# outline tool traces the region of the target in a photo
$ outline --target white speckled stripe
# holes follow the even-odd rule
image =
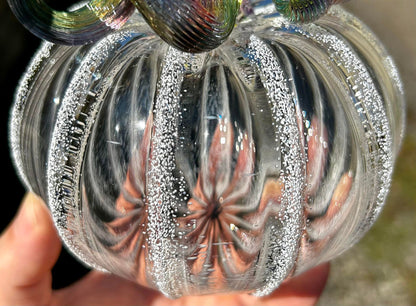
[[[112,50],[118,46],[117,42],[123,41],[131,35],[128,31],[122,31],[108,36],[100,42],[86,55],[68,87],[57,116],[56,124],[53,132],[48,159],[47,175],[48,181],[48,201],[55,224],[61,237],[71,252],[88,265],[99,270],[105,270],[100,265],[102,261],[98,252],[93,253],[88,247],[88,241],[80,241],[86,237],[83,232],[82,217],[79,199],[79,186],[83,156],[87,142],[96,114],[99,109],[102,99],[96,98],[101,93],[88,91],[93,76],[98,70],[101,63],[106,60]],[[87,110],[81,110],[88,104]]]
[[[270,234],[269,251],[270,258],[267,264],[267,284],[254,293],[260,296],[269,294],[279,286],[284,279],[288,276],[296,261],[303,222],[302,204],[303,198],[302,193],[305,186],[305,177],[304,173],[305,161],[302,154],[300,136],[296,120],[296,112],[293,98],[288,79],[274,53],[268,45],[252,34],[248,48],[249,58],[258,71],[264,87],[267,90],[270,108],[273,118],[277,125],[273,127],[275,131],[276,143],[281,145],[275,149],[281,151],[282,169],[280,178],[284,185],[282,200],[283,213],[280,217],[283,226],[278,232]]]
[[[178,276],[186,275],[186,261],[180,254],[180,246],[176,244],[174,239],[176,230],[175,213],[178,203],[183,195],[173,192],[178,185],[185,185],[185,181],[175,176],[173,172],[176,168],[175,151],[178,129],[180,90],[184,74],[184,67],[189,55],[170,47],[163,62],[163,67],[158,84],[154,108],[154,121],[149,164],[149,171],[147,175],[148,207],[148,232],[149,258],[154,284],[164,294],[171,297],[179,297],[186,292],[186,279]]]
[[[375,143],[377,147],[371,152],[373,156],[378,178],[378,192],[376,204],[371,203],[367,213],[365,223],[364,221],[360,229],[362,234],[374,223],[380,212],[385,202],[390,185],[393,168],[393,144],[392,140],[391,129],[382,99],[372,78],[365,65],[350,45],[343,39],[319,26],[311,24],[304,27],[307,31],[300,31],[301,34],[321,45],[324,49],[328,50],[331,60],[337,65],[342,68],[347,77],[346,80],[354,96],[353,103],[360,118],[367,137],[370,141]]]
[[[12,109],[10,128],[10,139],[12,155],[19,176],[28,190],[32,190],[30,183],[27,178],[25,173],[22,159],[21,144],[20,145],[21,137],[21,131],[23,116],[27,101],[31,92],[32,84],[36,78],[36,77],[45,61],[49,59],[51,50],[54,45],[51,43],[43,43],[32,59],[27,70],[20,81],[18,87],[18,91],[17,91],[14,99],[15,103]]]

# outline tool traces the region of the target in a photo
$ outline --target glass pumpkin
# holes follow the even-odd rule
[[[48,204],[60,235],[68,249],[83,262],[93,268],[114,273],[160,291],[170,297],[238,291],[267,295],[286,279],[337,256],[357,242],[373,224],[381,210],[389,189],[393,167],[403,134],[404,121],[403,90],[394,63],[378,40],[362,22],[340,8],[332,8],[326,16],[311,24],[294,25],[278,15],[271,3],[253,2],[251,9],[241,16],[230,38],[216,50],[198,54],[184,53],[170,47],[154,34],[139,14],[135,14],[122,29],[91,45],[73,47],[44,43],[34,57],[18,88],[11,120],[11,146],[16,167],[26,187],[41,196]]]

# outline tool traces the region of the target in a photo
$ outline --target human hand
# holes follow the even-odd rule
[[[314,305],[323,291],[329,272],[329,264],[324,264],[285,282],[269,296],[259,298],[246,294],[234,294],[184,297],[175,300],[171,300],[154,290],[140,286],[134,283],[116,276],[95,271],[90,272],[84,278],[64,289],[52,290],[52,277],[51,270],[58,258],[61,248],[61,243],[53,224],[49,211],[41,199],[32,194],[27,194],[16,217],[0,237],[0,305],[148,305],[235,305]]]

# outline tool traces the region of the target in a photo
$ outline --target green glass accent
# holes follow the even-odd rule
[[[331,5],[346,1],[344,0],[273,0],[276,8],[278,12],[293,22],[304,23],[313,21],[317,19],[327,12],[327,11]]]

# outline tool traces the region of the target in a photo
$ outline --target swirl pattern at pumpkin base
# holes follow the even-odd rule
[[[159,290],[169,297],[237,291],[265,295],[279,286],[284,280],[341,254],[359,240],[377,219],[387,196],[394,164],[403,134],[403,92],[396,68],[377,38],[357,19],[339,8],[332,8],[327,15],[315,23],[295,26],[271,11],[269,6],[258,5],[240,21],[226,42],[213,51],[196,54],[183,53],[169,46],[155,36],[141,16],[133,15],[123,28],[91,45],[71,47],[45,43],[35,56],[20,84],[11,118],[11,144],[16,167],[27,187],[41,196],[48,203],[60,235],[69,249],[88,266],[114,273]]]

